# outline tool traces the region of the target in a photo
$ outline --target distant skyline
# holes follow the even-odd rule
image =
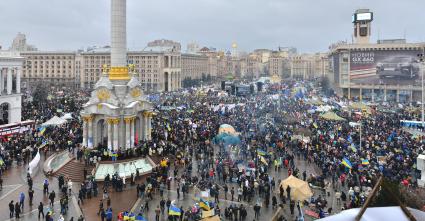
[[[275,49],[280,46],[285,47],[289,46],[297,48],[299,52],[320,52],[327,51],[329,45],[338,41],[351,41],[352,27],[351,16],[356,9],[368,8],[375,14],[372,26],[372,43],[379,39],[402,38],[406,37],[408,42],[425,42],[425,19],[422,18],[425,1],[421,0],[343,0],[224,0],[159,0],[155,1],[127,0],[127,32],[128,48],[139,50],[144,48],[148,42],[157,39],[167,39],[180,42],[184,52],[187,44],[193,41],[203,46],[226,50],[230,50],[232,42],[237,42],[240,51],[251,51],[258,48]],[[14,0],[12,1],[0,1],[0,45],[7,50],[18,32],[26,34],[28,43],[34,45],[40,50],[75,50],[88,47],[110,45],[110,0]]]

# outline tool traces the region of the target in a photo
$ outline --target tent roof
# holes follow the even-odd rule
[[[404,214],[401,208],[396,206],[390,207],[369,207],[365,212],[359,221],[365,221],[386,220],[409,221],[408,217]],[[355,220],[356,215],[358,214],[361,208],[353,208],[355,209],[344,210],[338,214],[327,217],[319,220],[324,221],[344,221]],[[417,220],[425,220],[425,212],[411,208],[407,208]]]
[[[291,197],[293,197],[293,199],[302,201],[307,199],[314,195],[310,188],[307,182],[306,182],[295,177],[291,175],[280,183],[280,187],[281,185],[286,191],[287,186],[291,186]]]
[[[64,116],[61,117],[61,119],[68,120],[73,119],[72,114],[70,113],[65,113]]]
[[[53,117],[49,120],[42,124],[42,126],[56,126],[61,125],[67,122],[65,119],[62,119],[56,116]]]
[[[215,216],[204,218],[203,217],[202,221],[220,221],[219,215],[218,217],[217,215]]]
[[[322,114],[319,116],[325,119],[339,121],[345,121],[346,119],[339,116],[335,113],[331,111],[327,112],[323,114]]]

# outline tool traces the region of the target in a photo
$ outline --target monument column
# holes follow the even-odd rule
[[[135,139],[134,133],[135,125],[135,117],[132,117],[130,123],[130,148],[133,148],[134,147]]]
[[[4,89],[4,85],[3,74],[3,68],[0,68],[0,94],[2,94]]]
[[[125,125],[125,148],[127,149],[131,148],[130,143],[131,143],[130,138],[131,140],[130,136],[131,138],[130,134],[130,130],[131,118],[127,117],[125,119],[124,117]]]
[[[83,141],[82,145],[83,147],[87,147],[87,118],[83,116]]]
[[[16,82],[16,93],[21,93],[21,79],[22,67],[20,67],[17,69]]]
[[[151,140],[151,119],[153,115],[152,113],[148,113],[150,114],[148,115],[146,124],[147,126],[146,125],[147,129],[147,140]]]
[[[8,68],[7,71],[7,94],[11,94],[12,92],[12,68]]]
[[[107,144],[108,150],[111,150],[111,152],[113,148],[112,143],[112,138],[113,140],[112,134],[113,120],[111,119],[107,119],[107,127],[108,139]]]
[[[114,126],[113,131],[113,148],[114,150],[118,150],[119,148],[118,138],[119,136],[118,125],[120,121],[119,118],[114,118],[113,121]]]
[[[147,140],[147,120],[148,112],[143,112],[143,114],[141,123],[140,127],[141,125],[141,130],[142,140]]]
[[[92,117],[91,115],[87,117],[88,123],[88,143],[87,147],[89,148],[93,148],[93,115]]]

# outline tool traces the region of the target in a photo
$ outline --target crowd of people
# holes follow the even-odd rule
[[[409,188],[417,188],[416,158],[424,149],[422,135],[408,133],[400,125],[400,120],[414,118],[411,113],[402,111],[388,113],[369,107],[367,111],[350,107],[349,100],[335,96],[325,96],[315,90],[312,83],[294,81],[280,84],[277,88],[242,97],[225,95],[214,88],[163,93],[155,101],[155,116],[152,123],[152,139],[148,141],[139,141],[134,149],[105,154],[105,147],[99,146],[97,151],[91,151],[78,145],[82,139],[81,122],[78,115],[85,100],[79,98],[83,92],[65,92],[50,98],[44,103],[33,101],[23,103],[23,119],[32,119],[39,123],[64,112],[73,114],[74,119],[59,127],[49,127],[42,131],[35,128],[25,133],[3,138],[1,156],[3,170],[11,166],[14,159],[18,164],[26,164],[36,155],[40,146],[46,152],[67,149],[88,165],[92,165],[101,160],[120,160],[129,158],[149,156],[160,163],[143,181],[136,173],[129,178],[132,187],[137,184],[137,195],[144,199],[138,217],[149,216],[149,207],[158,208],[153,211],[158,221],[166,209],[169,220],[199,220],[203,212],[212,210],[223,218],[229,220],[247,220],[250,209],[258,220],[263,209],[275,211],[279,208],[289,208],[291,214],[284,214],[278,219],[286,220],[300,219],[304,207],[317,211],[319,218],[340,210],[362,206],[380,175]],[[109,185],[116,191],[122,191],[126,179],[110,173],[106,178],[100,192],[103,196],[99,206],[99,216],[107,220],[111,219],[113,210],[110,206]],[[280,184],[282,180],[291,175],[308,182],[315,191],[314,196],[304,201],[295,200],[291,194],[291,187],[283,188]],[[89,178],[80,187],[78,194],[79,202],[83,205],[85,199],[98,195],[97,182]],[[68,178],[61,177],[61,210],[65,215],[72,182]],[[325,119],[320,111],[314,111],[321,105],[331,106],[334,112],[344,119]],[[219,134],[220,125],[232,125],[236,133],[232,138],[225,138]],[[11,216],[19,217],[24,204],[19,202],[9,202]],[[198,199],[191,205],[178,205],[180,200],[193,193]],[[173,199],[163,192],[177,191],[177,198]],[[202,192],[208,192],[208,202],[202,202]],[[160,205],[149,205],[154,198],[158,199]],[[222,201],[231,202],[224,208],[220,207]],[[29,176],[28,183],[30,193],[32,180]],[[339,208],[333,208],[334,197]],[[304,161],[307,166],[300,166],[299,161]],[[114,214],[124,217],[125,212]],[[46,194],[55,198],[47,189]]]

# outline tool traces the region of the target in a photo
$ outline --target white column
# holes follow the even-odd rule
[[[16,81],[16,93],[21,93],[21,77],[22,69],[20,66],[17,70]]]
[[[83,129],[83,141],[82,145],[83,147],[87,147],[87,126],[86,119],[83,119],[83,127],[82,125]]]
[[[126,118],[124,119],[125,123],[125,148],[128,149],[129,149],[131,144],[129,143],[131,143],[130,128],[130,123],[131,119],[130,118]]]
[[[89,118],[88,125],[88,143],[87,147],[89,148],[93,148],[93,141],[94,143],[93,138],[93,117],[90,116]]]
[[[146,120],[147,118],[145,113],[144,112],[141,116],[140,129],[141,127],[140,132],[140,139],[145,140],[147,140],[147,129],[146,127],[147,123],[146,125],[147,120]]]
[[[127,64],[127,56],[126,49],[127,51],[126,40],[126,0],[111,0],[111,67],[125,67]]]
[[[119,118],[117,118],[115,119],[114,120],[113,137],[113,146],[114,150],[118,150],[119,148],[118,138],[119,136],[118,128]]]
[[[3,70],[5,69],[1,68],[0,69],[0,94],[2,94],[4,89],[4,79],[3,75],[4,77],[3,72],[4,72]]]
[[[11,94],[12,92],[12,68],[8,68],[7,71],[7,94]]]
[[[147,140],[151,140],[151,116],[150,114],[147,118],[147,124],[146,122],[147,128]]]
[[[108,137],[107,146],[109,150],[112,150],[112,141],[113,137],[112,136],[112,131],[113,123],[109,118],[107,121],[107,129]]]
[[[134,131],[135,127],[135,120],[133,117],[130,123],[130,148],[133,148],[134,147],[135,137]]]

